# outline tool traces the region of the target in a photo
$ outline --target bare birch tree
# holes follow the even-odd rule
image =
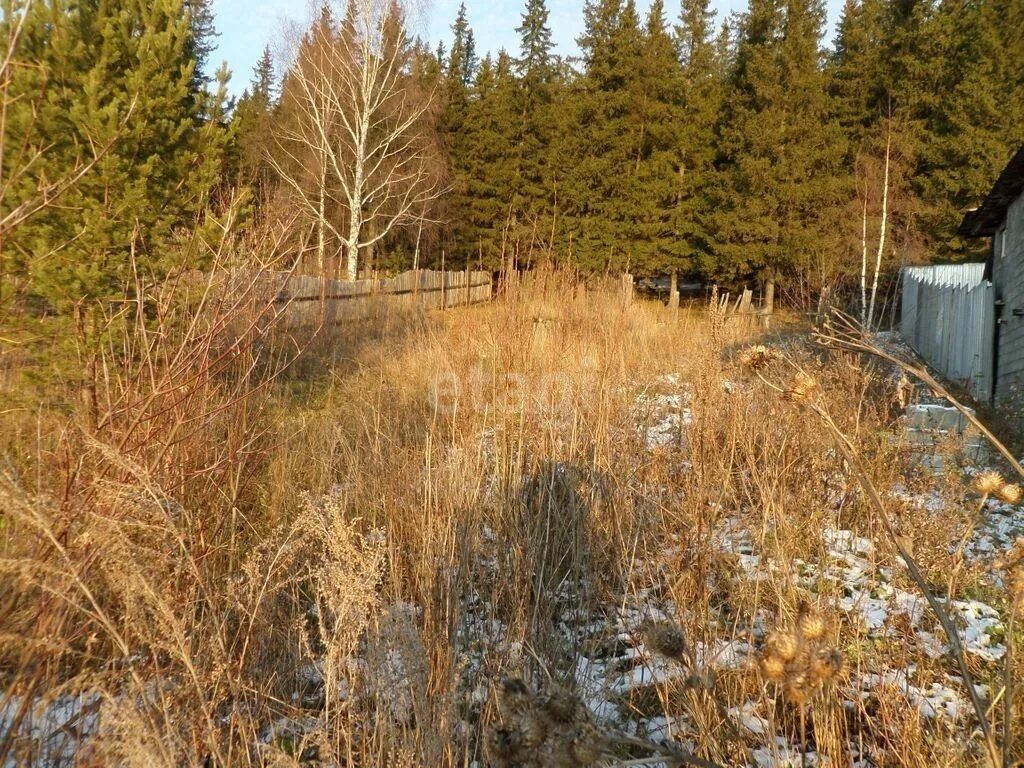
[[[397,227],[416,223],[442,190],[432,143],[428,139],[433,94],[418,93],[409,74],[410,48],[402,6],[395,0],[351,0],[339,25],[326,11],[303,38],[285,82],[285,108],[293,113],[276,128],[274,167],[317,229],[317,261],[322,275],[326,261],[327,235],[331,235],[344,249],[347,279],[357,279],[361,252],[384,239]]]
[[[869,330],[874,322],[875,308],[879,278],[886,239],[886,233],[888,221],[888,211],[891,147],[892,129],[891,119],[887,125],[882,194],[881,215],[880,220],[878,242],[870,300],[867,313],[867,321]]]
[[[898,122],[891,114],[885,122],[884,145],[878,136],[879,146],[875,151],[868,150],[858,158],[857,179],[858,194],[861,209],[860,244],[860,324],[866,331],[874,328],[879,284],[887,247],[892,239],[889,235],[890,220],[895,202],[898,214],[902,207],[899,192],[906,183],[905,172],[906,161],[899,150],[900,138]],[[869,221],[873,212],[878,218],[877,243],[869,236]],[[871,265],[871,252],[875,257]]]

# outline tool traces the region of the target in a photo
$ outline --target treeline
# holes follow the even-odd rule
[[[817,0],[751,0],[746,12],[717,26],[707,0],[685,0],[672,13],[658,0],[641,16],[633,0],[588,0],[579,61],[554,57],[544,0],[528,0],[519,29],[521,50],[477,59],[465,10],[460,11],[450,48],[434,55],[445,103],[441,120],[453,181],[445,240],[450,253],[495,264],[501,253],[534,241],[553,242],[555,253],[587,270],[631,268],[639,273],[694,272],[723,282],[775,277],[811,295],[838,284],[881,256],[886,267],[910,260],[964,258],[979,246],[954,236],[963,210],[977,203],[1024,135],[1024,4],[1017,0],[849,0],[831,50],[821,46],[826,24],[824,3]],[[880,244],[883,202],[888,226]]]
[[[353,277],[363,270],[446,264],[491,268],[545,258],[591,272],[699,275],[729,284],[774,279],[799,301],[856,281],[861,271],[915,261],[966,258],[977,246],[954,235],[962,210],[977,203],[1024,133],[1024,2],[1012,0],[849,0],[832,47],[824,47],[825,10],[820,0],[751,0],[745,13],[717,22],[707,0],[685,0],[676,8],[655,0],[642,13],[633,0],[587,0],[578,58],[556,56],[545,0],[527,0],[518,26],[519,50],[480,54],[464,6],[452,26],[452,38],[436,48],[411,38],[398,0],[352,0],[323,10],[285,46],[290,52],[276,67],[268,48],[238,103],[227,99],[228,71],[207,72],[213,35],[208,0],[3,0],[3,38],[10,42],[3,72],[0,299],[18,295],[46,310],[72,315],[89,302],[120,294],[138,276],[157,279],[179,266],[202,267],[203,245],[232,227],[271,219],[288,228],[288,245],[305,270]]]

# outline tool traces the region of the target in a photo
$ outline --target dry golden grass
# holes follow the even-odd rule
[[[471,765],[585,765],[659,754],[666,763],[747,764],[754,749],[778,750],[776,736],[842,766],[859,754],[887,766],[983,764],[983,750],[968,738],[970,714],[960,723],[921,717],[898,685],[880,685],[855,698],[848,688],[864,673],[915,665],[914,686],[950,681],[951,661],[927,656],[897,621],[880,637],[841,607],[844,582],[828,577],[827,529],[848,530],[879,543],[864,559],[892,571],[892,584],[914,590],[830,431],[807,406],[821,403],[859,452],[877,488],[934,486],[934,477],[911,472],[896,428],[895,381],[859,356],[815,349],[796,330],[765,339],[757,325],[703,311],[672,313],[654,304],[623,305],[617,292],[538,269],[490,305],[439,314],[390,317],[302,344],[270,332],[220,356],[231,322],[159,340],[174,352],[112,357],[97,420],[74,408],[4,414],[6,466],[0,486],[0,711],[14,712],[0,746],[0,763],[45,764],[47,750],[74,750],[82,765]],[[902,532],[933,586],[960,595],[981,583],[977,569],[955,567],[966,520],[932,519],[908,504]],[[624,642],[653,668],[682,669],[617,691],[618,724],[586,710],[578,675],[580,659],[622,662]],[[33,737],[31,722],[48,703],[74,696],[86,709],[57,742]],[[666,747],[622,730],[624,720],[649,721],[663,717],[678,745]],[[722,544],[729,529],[743,530],[762,565],[751,579],[749,554]],[[747,659],[719,665],[710,649],[742,643]],[[952,506],[962,502],[968,484],[952,475],[943,492]],[[972,659],[977,677],[997,687],[999,669]],[[743,711],[761,718],[764,734],[744,725]],[[665,617],[638,616],[638,606],[665,609]]]

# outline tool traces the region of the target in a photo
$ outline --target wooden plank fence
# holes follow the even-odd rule
[[[350,321],[383,316],[391,312],[409,308],[440,309],[489,301],[492,296],[492,275],[485,271],[453,271],[411,270],[390,278],[352,281],[322,280],[315,277],[296,275],[285,276],[277,289],[275,301],[282,315],[285,328],[337,325]]]
[[[964,386],[977,401],[991,400],[992,389],[995,319],[994,290],[991,282],[984,279],[984,263],[905,268],[903,278],[904,282],[901,319],[901,336],[931,366],[948,379]]]

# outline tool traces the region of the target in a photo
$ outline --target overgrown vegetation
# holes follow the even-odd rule
[[[272,332],[238,336],[239,328],[256,328],[265,299],[255,287],[228,301],[214,282],[202,317],[235,317],[234,323],[165,322],[157,344],[141,323],[119,326],[140,352],[136,366],[108,379],[96,424],[80,409],[4,413],[3,575],[4,760],[21,765],[73,754],[97,764],[168,765],[408,764],[584,765],[641,759],[723,765],[859,759],[878,765],[986,764],[957,664],[963,662],[980,688],[995,745],[1007,729],[999,708],[1015,600],[986,573],[991,563],[971,481],[949,450],[941,477],[913,467],[893,401],[903,384],[887,368],[837,350],[828,352],[789,332],[748,350],[759,329],[718,313],[676,315],[543,270],[506,286],[505,299],[490,306],[427,316],[395,316],[301,349]],[[944,599],[965,650],[952,654],[913,577],[899,566],[902,551],[911,552],[929,590]],[[1009,484],[979,477],[983,505]],[[874,509],[863,478],[877,491],[897,530]],[[858,464],[833,448],[838,430]],[[1012,552],[996,567],[1018,568]]]

